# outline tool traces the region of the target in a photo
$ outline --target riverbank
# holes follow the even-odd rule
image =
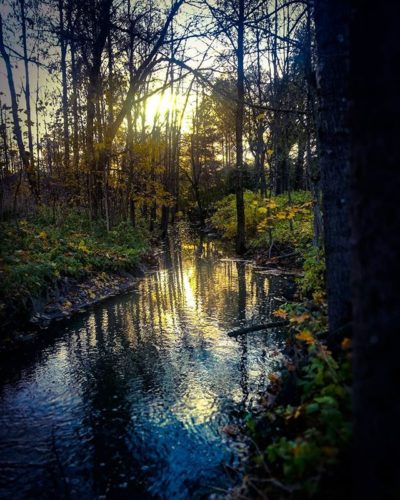
[[[28,345],[34,345],[48,328],[57,322],[70,319],[73,315],[81,313],[93,306],[115,296],[127,293],[134,288],[138,277],[144,276],[145,266],[138,266],[137,271],[133,273],[122,272],[118,274],[107,272],[98,273],[79,280],[68,277],[61,278],[57,282],[47,289],[45,296],[35,297],[30,297],[29,306],[25,305],[24,317],[18,321],[18,310],[9,320],[10,327],[8,331],[3,329],[0,345],[0,353],[6,353],[17,350]],[[12,305],[18,308],[18,301]]]
[[[346,331],[332,341],[327,331],[327,308],[324,275],[324,259],[317,249],[310,249],[305,255],[303,266],[303,276],[297,279],[298,293],[296,300],[284,304],[273,312],[276,320],[285,321],[288,326],[283,354],[283,363],[278,371],[269,375],[269,385],[266,391],[260,395],[249,410],[243,422],[242,432],[251,439],[252,444],[248,458],[246,475],[241,485],[233,491],[232,498],[263,496],[270,498],[288,498],[302,500],[306,498],[322,498],[326,499],[345,498],[348,491],[351,432],[351,341]]]
[[[156,259],[149,236],[139,229],[123,224],[108,232],[100,226],[93,226],[90,221],[73,212],[61,219],[51,217],[45,212],[31,219],[21,219],[10,223],[4,222],[0,224],[1,243],[0,250],[0,350],[15,349],[21,342],[32,341],[43,328],[47,328],[52,322],[66,318],[109,297],[131,290],[136,277],[143,275],[144,270],[155,263]],[[28,330],[27,334],[16,333]]]

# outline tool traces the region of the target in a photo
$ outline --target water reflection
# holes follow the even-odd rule
[[[222,432],[223,425],[235,422],[239,414],[265,386],[267,374],[274,366],[279,338],[278,332],[261,333],[236,340],[226,335],[227,330],[242,323],[268,320],[277,299],[289,287],[284,279],[259,273],[247,263],[222,259],[218,249],[212,242],[181,245],[174,240],[165,250],[159,270],[138,281],[136,292],[108,302],[83,316],[73,319],[44,351],[24,366],[14,363],[5,370],[8,379],[1,389],[0,414],[0,496],[19,498],[204,498],[217,487],[226,488],[232,483],[224,465],[237,466],[238,460],[234,441]]]

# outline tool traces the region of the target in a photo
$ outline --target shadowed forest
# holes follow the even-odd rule
[[[400,378],[398,358],[400,313],[396,274],[400,252],[398,192],[400,188],[399,147],[400,84],[396,70],[400,54],[396,28],[400,6],[350,0],[2,0],[0,14],[0,498],[313,499],[400,499],[399,431],[400,407],[396,397]]]

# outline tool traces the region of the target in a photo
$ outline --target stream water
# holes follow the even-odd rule
[[[269,321],[271,314],[291,287],[290,281],[284,277],[271,275],[246,263],[223,258],[213,243],[208,242],[200,248],[193,244],[176,244],[162,255],[159,269],[139,279],[133,292],[107,301],[55,328],[53,337],[38,351],[7,361],[1,368],[0,399],[0,498],[80,498],[163,498],[168,499],[207,498],[212,494],[217,495],[237,482],[243,442],[224,431],[239,421],[247,407],[267,385],[269,372],[277,368],[282,340],[279,331],[258,332],[236,339],[228,336],[227,332],[238,325]]]

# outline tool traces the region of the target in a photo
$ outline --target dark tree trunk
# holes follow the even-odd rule
[[[22,35],[22,40],[24,60],[25,80],[25,95],[26,107],[27,123],[28,143],[30,159],[30,165],[33,173],[34,171],[34,160],[33,145],[32,122],[31,114],[30,91],[30,76],[29,72],[28,49],[27,44],[26,21],[25,0],[20,0],[21,23]]]
[[[353,2],[354,16],[351,28],[351,78],[353,143],[352,148],[352,231],[353,235],[352,258],[353,281],[354,332],[354,423],[356,499],[400,499],[400,469],[398,456],[400,439],[400,399],[398,395],[400,383],[400,326],[399,283],[395,271],[399,266],[400,246],[400,206],[398,200],[400,189],[400,151],[399,147],[400,127],[400,79],[399,74],[400,48],[398,30],[400,5],[397,1],[378,9],[376,4],[358,1]]]
[[[68,111],[68,97],[67,74],[67,65],[66,61],[67,49],[67,44],[65,39],[64,26],[64,4],[63,0],[59,0],[58,6],[59,10],[59,21],[60,37],[59,35],[61,58],[62,89],[62,99],[63,121],[64,158],[64,167],[68,173],[69,168],[69,134]]]
[[[236,198],[237,220],[236,250],[239,255],[245,253],[245,217],[244,204],[243,181],[244,164],[243,163],[243,133],[244,111],[244,24],[245,20],[244,11],[244,0],[239,0],[239,11],[237,44],[237,94],[236,117]]]
[[[71,67],[72,98],[73,133],[72,143],[73,157],[73,167],[78,183],[78,189],[80,189],[79,178],[79,128],[78,105],[78,78],[76,60],[76,49],[74,36],[71,36],[70,43]],[[71,16],[72,14],[70,5],[67,10],[68,20],[68,28],[69,32],[72,32],[73,26]]]
[[[323,198],[324,233],[326,254],[329,331],[331,345],[334,345],[351,318],[350,293],[350,235],[349,212],[349,173],[350,151],[349,117],[348,90],[348,28],[346,24],[350,14],[350,6],[348,0],[315,0],[315,14],[317,49],[317,86],[319,105],[317,123],[320,153],[321,183]]]
[[[298,152],[294,171],[293,190],[299,190],[304,189],[304,160],[306,148],[306,135],[302,132],[299,137],[298,144]]]
[[[168,234],[168,233],[169,213],[170,215],[169,207],[165,206],[162,206],[161,213],[161,220],[160,224],[161,236],[163,239],[167,238]]]
[[[136,225],[136,212],[135,201],[131,198],[129,201],[129,211],[130,223],[132,227],[135,227]]]
[[[265,163],[266,149],[264,139],[265,126],[264,122],[255,116],[256,122],[256,147],[255,166],[257,182],[257,186],[263,199],[266,198],[267,192],[267,185],[265,171]],[[262,84],[262,73],[261,56],[260,45],[261,37],[260,32],[257,28],[256,33],[257,66],[257,85],[258,103],[261,105],[263,101]]]
[[[87,111],[86,137],[87,151],[90,168],[90,192],[89,194],[92,198],[92,209],[94,217],[97,218],[101,216],[101,204],[103,193],[103,180],[104,166],[111,155],[110,149],[105,144],[98,153],[95,150],[95,125],[96,115],[100,116],[99,109],[100,101],[102,94],[101,72],[102,56],[110,30],[110,20],[112,0],[102,0],[97,13],[94,1],[92,7],[92,29],[98,31],[91,48],[92,55],[88,70]],[[98,130],[100,132],[101,120],[97,120]]]

